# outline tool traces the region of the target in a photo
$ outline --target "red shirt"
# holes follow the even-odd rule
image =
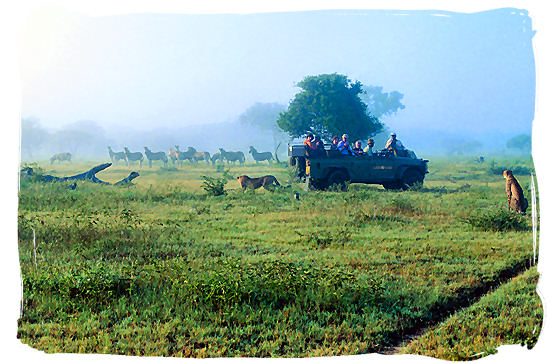
[[[311,149],[314,150],[316,149],[314,144],[308,139],[307,139],[302,143],[307,146]]]

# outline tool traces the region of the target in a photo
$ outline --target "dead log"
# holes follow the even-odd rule
[[[103,181],[95,176],[97,173],[111,166],[113,163],[106,163],[94,167],[86,172],[72,176],[62,177],[58,177],[50,175],[43,175],[34,172],[33,168],[29,167],[26,167],[21,170],[21,176],[24,178],[33,179],[42,182],[60,182],[81,180],[106,185],[111,185],[111,183]],[[132,171],[129,176],[113,184],[118,186],[133,185],[132,180],[139,176],[139,173]]]

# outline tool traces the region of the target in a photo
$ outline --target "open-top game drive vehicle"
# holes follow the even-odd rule
[[[306,189],[316,189],[323,190],[331,186],[340,190],[345,189],[348,183],[382,184],[385,189],[407,189],[416,184],[422,184],[425,176],[428,172],[427,164],[428,160],[418,159],[413,151],[406,151],[397,155],[389,151],[383,151],[375,152],[373,156],[357,156],[343,155],[336,151],[326,150],[313,156],[308,153],[304,145],[291,145],[288,150],[290,166],[295,168],[299,177],[305,179]]]

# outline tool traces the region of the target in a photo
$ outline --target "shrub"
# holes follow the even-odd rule
[[[530,227],[526,219],[522,216],[520,214],[503,209],[499,209],[495,210],[490,210],[471,215],[462,220],[475,228],[477,228],[486,231],[514,231],[529,230]]]
[[[234,178],[230,175],[229,170],[223,170],[222,176],[217,178],[202,175],[201,177],[203,180],[201,187],[205,190],[208,195],[217,196],[228,194],[226,190],[225,191],[225,186],[230,178]]]
[[[36,182],[40,181],[42,176],[44,175],[44,169],[43,169],[36,163],[24,163],[21,167],[20,173],[21,181],[25,181]]]
[[[511,165],[507,167],[499,166],[494,162],[496,161],[492,161],[489,167],[489,171],[493,174],[498,175],[502,175],[505,169],[506,170],[510,170],[512,171],[514,175],[529,175],[533,172],[532,171],[531,169],[525,166],[519,165]]]
[[[135,279],[126,274],[105,265],[100,262],[96,264],[83,263],[63,269],[56,266],[29,272],[23,275],[23,283],[26,299],[32,299],[42,294],[60,296],[66,301],[71,301],[71,305],[77,308],[87,307],[98,308],[108,305],[111,301],[124,295],[130,295],[136,287]]]

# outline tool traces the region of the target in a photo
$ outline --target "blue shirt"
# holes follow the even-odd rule
[[[354,155],[354,154],[348,142],[340,141],[338,144],[338,149],[342,154],[347,155]]]

